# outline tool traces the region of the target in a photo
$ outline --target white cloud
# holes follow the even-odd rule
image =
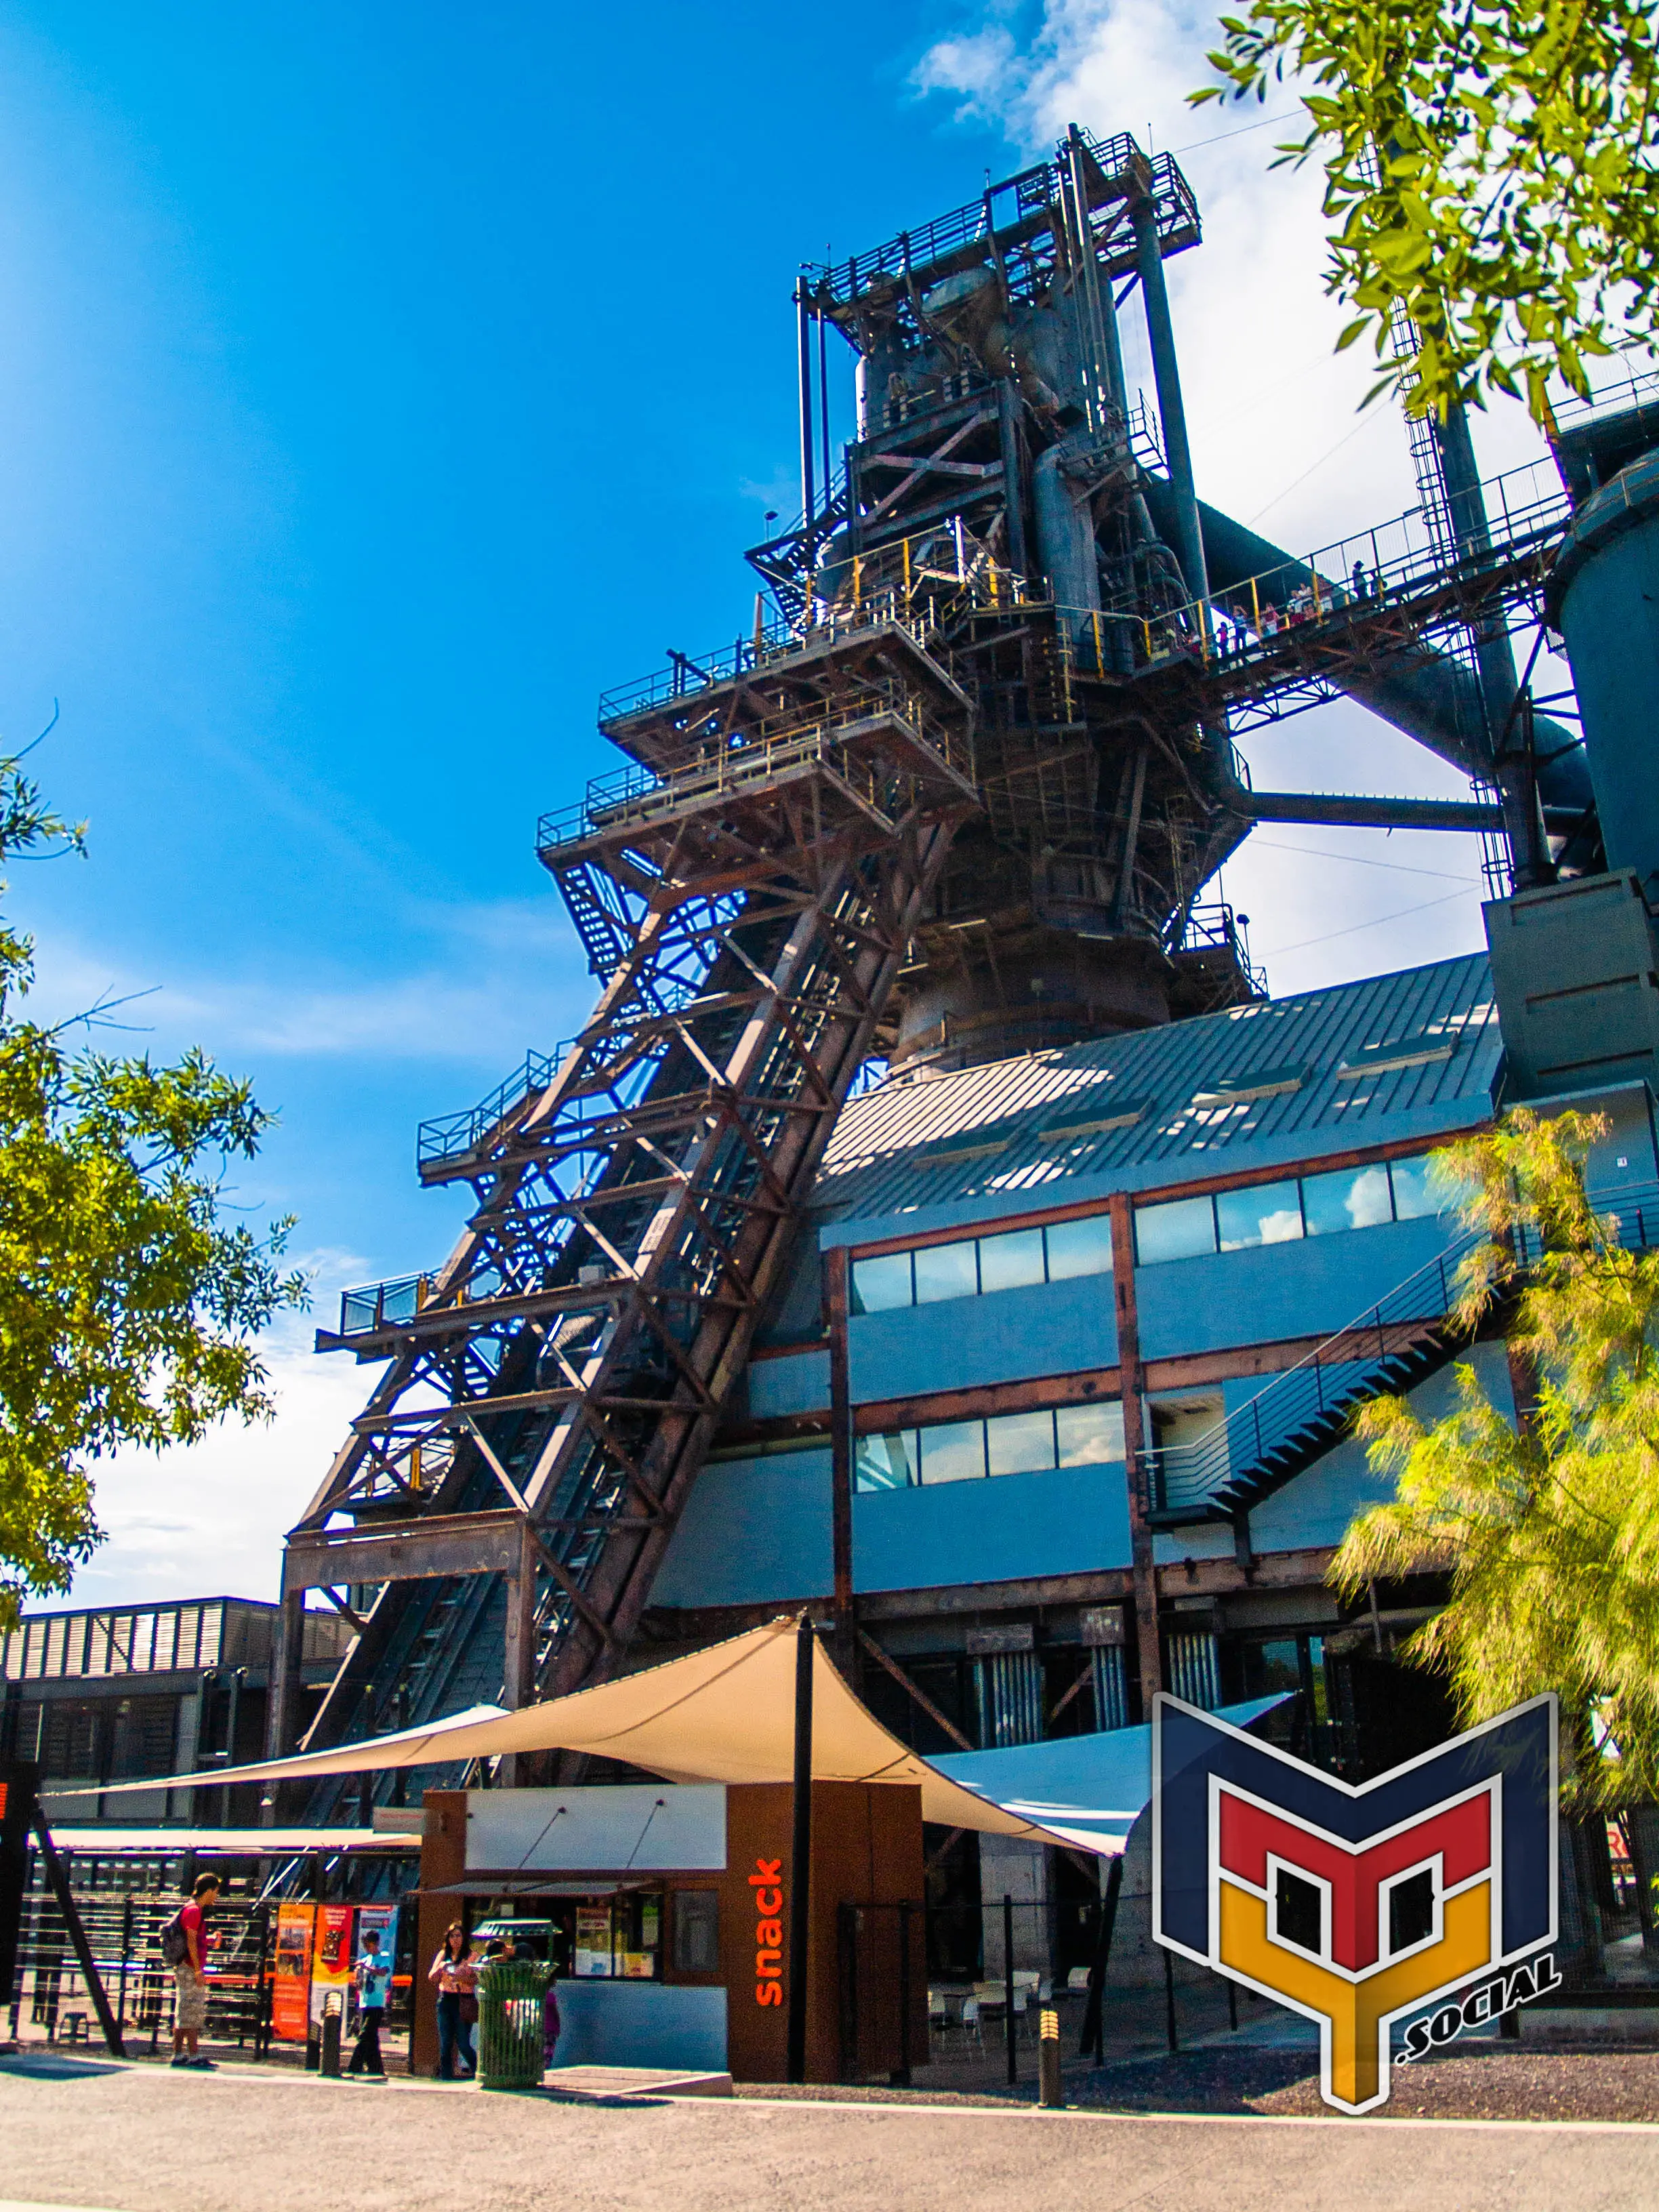
[[[95,1036],[106,1049],[168,1049],[168,1040],[200,1041],[221,1060],[250,1051],[290,1056],[392,1058],[489,1066],[530,1046],[544,1051],[579,1025],[592,1002],[584,957],[568,921],[547,905],[506,903],[437,910],[422,918],[444,956],[411,973],[322,983],[270,975],[199,974],[179,983],[161,983],[131,969],[124,956],[77,944],[58,933],[40,949],[29,1010],[35,1018],[56,1022],[104,1004],[111,1010]]]
[[[1199,192],[1205,242],[1167,264],[1189,434],[1200,495],[1291,551],[1304,554],[1414,507],[1417,495],[1403,418],[1386,400],[1358,413],[1375,373],[1367,349],[1334,352],[1348,310],[1324,293],[1326,252],[1319,167],[1272,168],[1274,143],[1298,136],[1300,111],[1288,88],[1267,110],[1286,119],[1265,128],[1255,103],[1189,108],[1185,96],[1208,79],[1204,52],[1219,40],[1211,9],[1144,0],[1048,0],[1032,35],[1018,42],[995,4],[931,46],[912,76],[919,93],[959,96],[960,109],[998,124],[1035,160],[1074,121],[1102,136],[1127,130],[1146,146],[1174,151]],[[1255,917],[1255,937],[1279,994],[1479,947],[1480,854],[1474,839],[1450,836],[1273,828],[1256,833],[1224,873],[1225,894]],[[1362,711],[1342,704],[1250,738],[1245,746],[1257,787],[1467,797],[1468,787],[1442,763]],[[1485,473],[1536,460],[1543,449],[1523,410],[1504,402],[1474,426]],[[1153,386],[1142,329],[1132,302],[1123,320],[1130,387]],[[1470,887],[1445,904],[1401,913],[1455,886],[1395,870],[1409,865],[1463,875]]]

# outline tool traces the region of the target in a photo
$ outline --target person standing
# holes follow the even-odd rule
[[[359,2031],[348,2069],[353,2075],[362,2073],[384,2080],[386,2072],[380,2044],[380,2034],[389,1994],[392,1972],[392,1960],[380,1954],[380,1930],[370,1928],[363,1936],[363,1951],[356,1968],[355,1979],[359,2004]]]
[[[438,2078],[453,2079],[456,2057],[460,2057],[463,2079],[470,2079],[476,2069],[468,2011],[476,2007],[477,1969],[471,1960],[471,1943],[459,1921],[450,1923],[441,1948],[428,1971],[428,1980],[437,1984],[437,2021],[440,2045]]]
[[[172,1961],[177,1990],[172,2065],[210,2071],[214,2063],[199,2053],[199,2037],[205,2025],[206,1916],[219,1898],[219,1876],[208,1872],[198,1878],[177,1918],[183,1954]]]

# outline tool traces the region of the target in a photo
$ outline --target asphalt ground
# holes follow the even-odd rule
[[[1133,2207],[1133,2212],[1323,2212],[1409,2206],[1413,2212],[1483,2212],[1486,2207],[1659,2207],[1659,2127],[1613,2124],[1042,2113],[1030,2107],[793,2101],[781,2097],[676,2100],[647,2098],[601,2106],[407,2081],[376,2087],[229,2066],[207,2075],[100,2061],[0,2061],[0,2184],[10,2203],[110,2212],[453,2212],[457,2205],[506,2212],[790,2212],[811,2206],[842,2212],[962,2212],[963,2206]]]

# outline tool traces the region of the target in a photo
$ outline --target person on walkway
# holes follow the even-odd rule
[[[218,1875],[208,1872],[196,1880],[190,1899],[182,1905],[179,1917],[185,1948],[184,1955],[173,1966],[177,1990],[172,2065],[210,2071],[214,2063],[199,2053],[199,2037],[205,2025],[206,1916],[218,1899],[221,1884]]]
[[[544,1990],[543,2003],[543,2040],[544,2069],[552,2067],[556,2048],[562,2030],[562,2022],[556,1988],[557,1966],[550,1965],[549,1979]]]
[[[392,1960],[380,1953],[380,1930],[370,1928],[363,1936],[363,1951],[356,1968],[355,1978],[359,2006],[359,2031],[348,2069],[353,2075],[362,2073],[382,2079],[386,2075],[380,2044],[380,2034],[388,1999],[392,1974]]]
[[[440,2044],[439,2079],[455,2079],[455,2060],[459,2057],[462,2079],[470,2079],[476,2069],[471,2038],[471,2023],[476,2018],[477,1967],[472,1960],[471,1942],[459,1920],[451,1923],[428,1973],[428,1979],[438,1986],[437,2018]]]

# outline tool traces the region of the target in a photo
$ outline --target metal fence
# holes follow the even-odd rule
[[[74,1866],[73,1899],[107,2003],[130,2051],[161,2049],[173,2038],[177,1983],[161,1953],[161,1932],[185,1899],[169,1881],[145,1881],[146,1868],[120,1868],[114,1881],[100,1881]],[[205,2041],[263,2059],[271,2053],[277,1899],[222,1893],[208,1917]],[[12,2038],[41,2038],[54,2045],[100,2044],[100,2024],[58,1903],[42,1879],[38,1854],[31,1851],[31,1878],[24,1902],[9,2027]],[[408,2033],[413,2002],[409,1967],[413,1936],[412,1916],[400,1916],[398,1956],[382,2031],[388,2043]]]
[[[127,1887],[79,1890],[75,1900],[108,2002],[125,2039],[148,2039],[152,2051],[172,2036],[176,1994],[173,1973],[161,1956],[161,1931],[184,1900],[171,1892]],[[270,1957],[273,1907],[228,1899],[215,1907],[210,1922],[205,2037],[264,2056],[270,2042]],[[63,1914],[51,1892],[37,1885],[26,1900],[12,2011],[12,2033],[26,2025],[54,2043],[99,2042],[100,2033],[93,1999],[81,1972]]]
[[[1055,2014],[1065,2059],[1096,2063],[1181,2048],[1194,2039],[1229,2035],[1270,2009],[1221,1978],[1162,1957],[1145,1981],[1128,1979],[1113,1950],[1116,1903],[1109,1890],[1106,1899],[942,1905],[907,1902],[842,1905],[838,1928],[840,2075],[848,2083],[880,2082],[959,2089],[1036,2083],[1042,2015]]]

